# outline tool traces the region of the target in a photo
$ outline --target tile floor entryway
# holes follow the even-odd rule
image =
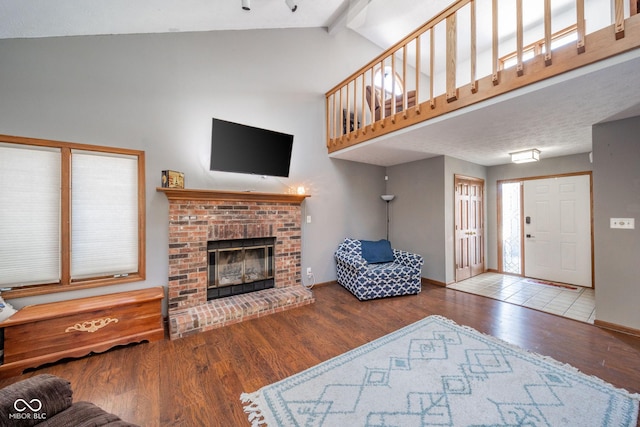
[[[569,289],[555,286],[532,283],[525,278],[494,273],[485,273],[447,286],[449,288],[479,295],[554,314],[584,322],[593,324],[595,317],[595,301],[594,290],[590,288],[576,287],[577,289]]]

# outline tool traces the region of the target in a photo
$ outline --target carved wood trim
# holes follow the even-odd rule
[[[65,333],[73,332],[73,331],[93,333],[105,327],[109,324],[118,322],[118,318],[112,318],[108,317],[94,320],[84,321],[76,324],[65,329]]]

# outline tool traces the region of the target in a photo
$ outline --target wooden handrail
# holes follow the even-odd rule
[[[404,44],[418,37],[430,29],[437,24],[441,22],[449,15],[456,12],[462,7],[467,4],[470,0],[461,0],[457,3],[453,4],[430,20],[419,27],[403,39],[392,46],[361,68],[332,88],[328,93],[334,92],[344,85],[348,82],[353,80],[354,76],[361,74],[372,66],[380,62],[389,56],[388,52],[395,52]]]
[[[638,0],[615,0],[610,25],[587,33],[584,0],[575,0],[575,45],[559,47],[552,54],[551,47],[556,35],[552,29],[553,13],[551,0],[537,0],[543,3],[543,18],[540,27],[544,35],[537,48],[533,59],[524,60],[524,53],[529,53],[525,40],[528,34],[524,21],[524,6],[535,0],[515,0],[515,15],[507,18],[516,22],[515,49],[512,54],[516,60],[515,67],[502,69],[500,49],[506,45],[499,35],[500,26],[497,0],[491,0],[491,22],[478,22],[475,0],[460,0],[444,10],[352,74],[326,93],[327,146],[328,152],[334,152],[374,138],[545,79],[610,57],[640,47],[640,20],[638,16]],[[491,45],[489,55],[480,55],[477,49],[479,23],[484,25],[483,29],[491,34]],[[610,9],[610,0],[599,0],[589,3],[589,7]],[[470,38],[462,44],[458,38],[467,31],[459,26],[468,22]],[[461,62],[460,47],[465,49],[468,41],[469,59]],[[385,82],[385,66],[390,68],[392,80]],[[477,76],[480,69],[492,72],[484,77]],[[629,2],[629,17],[624,14],[625,1]],[[468,11],[469,18],[461,19],[459,13]],[[490,58],[491,64],[479,62],[479,58]],[[375,79],[378,72],[382,73],[379,82]],[[397,87],[402,87],[402,93],[398,94]],[[429,44],[427,56],[425,43]],[[440,28],[445,29],[443,38]],[[443,84],[438,80],[442,76]]]

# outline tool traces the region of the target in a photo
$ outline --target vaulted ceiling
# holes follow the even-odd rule
[[[334,157],[380,165],[391,165],[445,154],[487,166],[509,162],[508,153],[523,148],[539,148],[543,158],[591,151],[591,125],[604,121],[640,115],[640,87],[637,83],[637,71],[640,67],[640,52],[633,52],[517,91],[335,154]],[[293,13],[284,0],[244,0],[251,10],[242,10],[243,0],[3,0],[0,4],[0,39],[112,34],[123,34],[282,28],[325,27],[330,34],[347,29],[355,31],[384,49],[396,42],[449,5],[451,0],[416,1],[412,0],[293,0],[298,8]]]

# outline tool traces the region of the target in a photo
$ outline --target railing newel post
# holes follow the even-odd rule
[[[446,99],[449,103],[458,100],[458,91],[456,85],[457,45],[457,12],[455,12],[448,16],[446,20],[446,87]]]
[[[471,48],[471,67],[470,71],[471,75],[470,79],[471,83],[471,93],[476,93],[478,89],[477,86],[477,51],[476,40],[477,36],[476,17],[476,5],[475,0],[470,0],[470,12],[471,38],[470,42]]]
[[[551,0],[544,0],[544,15],[545,49],[544,58],[545,66],[549,66],[552,65],[551,40],[552,40],[551,31]]]
[[[517,59],[516,72],[519,77],[524,74],[523,53],[523,9],[522,0],[517,0],[516,3],[517,25],[516,35],[517,43]]]
[[[576,0],[576,7],[577,19],[576,24],[577,30],[577,39],[576,46],[578,54],[583,54],[586,50],[585,42],[586,30],[584,0]]]
[[[615,14],[615,35],[616,41],[625,37],[624,9],[624,4],[623,0],[614,0]]]

